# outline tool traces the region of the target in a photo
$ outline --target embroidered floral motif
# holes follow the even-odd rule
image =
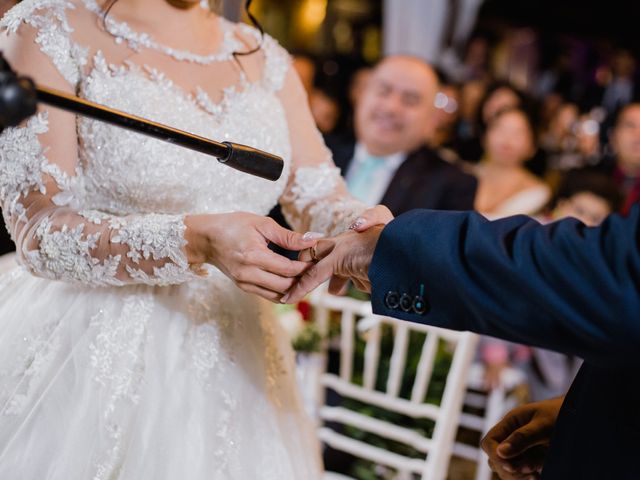
[[[88,50],[80,47],[72,41],[71,35],[73,31],[66,18],[65,10],[75,8],[73,4],[64,0],[25,0],[15,8],[8,12],[0,23],[0,29],[5,29],[10,33],[15,33],[22,22],[26,22],[37,30],[36,42],[44,53],[50,57],[56,67],[64,77],[72,86],[76,86],[80,78],[81,69],[86,63]]]
[[[24,128],[19,127],[7,128],[0,136],[0,197],[2,201],[5,216],[17,215],[20,220],[25,221],[24,206],[20,202],[20,198],[25,196],[31,191],[36,190],[44,194],[46,190],[42,174],[47,162],[43,149],[36,136],[48,131],[47,113],[40,113],[29,120]]]
[[[91,366],[95,371],[94,379],[104,390],[106,397],[106,403],[103,410],[103,418],[105,422],[110,445],[103,453],[101,458],[94,459],[96,470],[93,480],[106,480],[116,477],[123,453],[122,441],[127,428],[130,424],[129,420],[132,410],[129,406],[138,404],[145,370],[144,352],[148,336],[147,327],[154,304],[153,296],[149,293],[144,295],[132,295],[125,298],[121,312],[115,318],[103,309],[91,319],[90,325],[97,330],[97,335],[89,347],[91,354]]]
[[[92,252],[97,246],[101,232],[84,235],[85,223],[80,223],[72,229],[64,223],[59,230],[52,230],[53,223],[50,217],[46,217],[41,220],[35,233],[35,238],[40,241],[37,250],[26,251],[25,260],[32,272],[52,279],[73,281],[89,285],[123,285],[122,281],[118,280],[116,276],[121,257],[120,255],[109,255],[102,261],[92,256]]]
[[[48,367],[53,361],[61,346],[61,340],[56,334],[60,322],[47,322],[44,326],[40,326],[37,331],[31,332],[23,336],[17,355],[11,362],[12,370],[0,372],[0,377],[10,377],[19,381],[18,387],[9,398],[0,398],[3,402],[2,413],[6,415],[21,415],[32,401],[40,385],[40,381],[44,376]]]
[[[329,163],[313,167],[301,167],[295,173],[294,181],[285,200],[286,207],[282,211],[290,225],[299,226],[303,219],[308,219],[305,229],[331,235],[335,235],[345,232],[351,224],[366,208],[364,204],[346,195],[336,195],[336,190],[341,181],[340,170]]]
[[[38,225],[30,225],[23,201],[33,191],[46,196],[44,175],[51,176],[59,191],[51,200],[57,206],[79,204],[82,194],[78,192],[79,182],[65,173],[56,165],[48,162],[37,136],[48,132],[48,122],[46,113],[41,113],[31,118],[24,127],[8,128],[0,136],[0,196],[3,206],[3,213],[10,227],[21,222],[35,228],[33,239],[38,241],[35,248],[30,238],[24,239],[25,245],[23,261],[34,274],[54,279],[78,282],[89,285],[123,285],[129,278],[118,277],[122,255],[98,251],[98,244],[103,234],[110,235],[107,228],[113,232],[111,243],[126,245],[129,249],[125,257],[137,265],[141,259],[158,261],[148,272],[136,269],[125,262],[124,269],[130,276],[130,280],[157,285],[180,283],[195,277],[189,268],[184,249],[185,244],[184,235],[185,227],[181,216],[171,216],[150,214],[121,218],[94,211],[75,215],[66,210],[60,212],[66,223],[61,223],[57,218],[55,211],[38,219]],[[109,220],[109,226],[101,229],[87,228],[87,225],[102,225],[102,220]],[[90,222],[86,225],[82,219],[86,219]],[[78,176],[83,173],[78,169]]]

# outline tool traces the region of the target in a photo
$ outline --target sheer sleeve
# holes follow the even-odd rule
[[[78,141],[75,116],[55,109],[40,109],[38,114],[19,127],[6,129],[0,136],[0,199],[5,222],[17,248],[18,261],[38,276],[90,285],[120,285],[139,283],[164,285],[180,283],[195,277],[195,270],[187,262],[184,237],[185,225],[181,216],[154,214],[119,216],[85,208],[82,198],[83,175],[78,159]],[[15,69],[34,78],[38,82],[72,93],[76,87],[73,82],[80,67],[73,59],[71,49],[65,49],[65,28],[53,29],[62,22],[62,16],[55,16],[41,26],[35,21],[23,26],[3,24],[9,35],[2,38],[0,45]],[[49,29],[44,38],[39,26]]]
[[[340,170],[334,165],[331,153],[325,145],[322,136],[316,127],[308,106],[307,96],[297,75],[287,62],[282,78],[282,87],[278,94],[285,109],[290,132],[290,138],[292,149],[292,171],[288,185],[280,200],[283,213],[289,224],[297,231],[313,231],[332,236],[344,232],[349,226],[367,207],[362,203],[349,195],[345,183],[340,174]],[[287,55],[282,51],[281,56]]]

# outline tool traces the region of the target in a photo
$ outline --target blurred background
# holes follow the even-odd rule
[[[370,205],[384,203],[397,215],[411,209],[476,210],[492,219],[515,214],[530,214],[545,223],[570,216],[595,227],[613,212],[626,213],[640,198],[640,82],[637,60],[640,50],[636,37],[640,3],[618,0],[591,2],[572,0],[254,0],[251,10],[265,30],[288,49],[307,93],[312,114],[352,194]],[[460,371],[452,373],[455,352],[466,339],[439,338],[437,331],[407,332],[408,326],[366,316],[368,298],[352,290],[347,298],[332,299],[322,293],[294,307],[278,306],[279,314],[297,352],[302,396],[325,441],[325,463],[330,470],[361,480],[439,478],[419,474],[426,458],[443,458],[448,480],[487,480],[492,477],[478,448],[480,437],[510,408],[527,400],[539,401],[564,394],[582,360],[484,337],[473,344],[473,355]],[[243,21],[244,0],[227,0],[221,3],[225,17]],[[445,383],[465,398],[452,410],[447,410]],[[437,440],[438,421],[455,430],[455,439]],[[0,238],[0,253],[11,251],[14,246],[5,233]],[[421,395],[413,395],[415,382],[422,384]],[[0,0],[0,12],[15,2]],[[365,390],[350,399],[343,393]],[[271,215],[285,223],[277,208]],[[410,416],[417,408],[429,414]],[[365,367],[374,356],[376,365]],[[410,54],[410,59],[392,56]],[[425,350],[430,356],[426,367]]]

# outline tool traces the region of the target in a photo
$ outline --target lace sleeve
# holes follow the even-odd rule
[[[196,275],[187,262],[184,237],[185,225],[181,216],[153,214],[121,217],[97,211],[83,210],[82,191],[83,176],[78,160],[78,144],[75,116],[56,110],[42,110],[20,127],[6,129],[0,136],[0,200],[6,225],[17,247],[18,261],[38,276],[93,285],[121,285],[133,283],[160,284],[176,284],[192,278]],[[5,37],[0,46],[17,70],[60,90],[73,92],[68,76],[70,62],[58,56],[56,62],[47,57],[40,32],[29,27],[20,27],[18,34]]]
[[[287,115],[292,149],[292,173],[287,187],[280,201],[284,216],[291,226],[298,231],[315,231],[331,236],[339,234],[347,230],[349,226],[367,207],[349,195],[344,181],[338,168],[334,165],[331,154],[325,145],[320,133],[316,128],[308,106],[307,96],[296,74],[289,67],[282,89],[279,93]]]

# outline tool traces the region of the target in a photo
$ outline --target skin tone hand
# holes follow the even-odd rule
[[[481,442],[482,447],[489,457],[489,464],[494,472],[503,480],[536,480],[540,478],[545,457],[556,422],[564,397],[530,404],[519,407],[510,412],[488,432]]]
[[[187,229],[185,236],[188,243],[186,249],[189,263],[194,264],[208,263],[214,265],[235,282],[245,292],[255,294],[274,302],[279,302],[283,294],[291,288],[296,280],[311,264],[303,261],[292,261],[268,249],[268,244],[271,242],[289,250],[298,251],[315,246],[319,235],[310,233],[303,235],[283,228],[270,218],[248,213],[231,213],[215,215],[195,215],[184,218]]]
[[[282,298],[280,302],[294,304],[300,301],[311,291],[330,278],[329,291],[335,294],[342,293],[350,279],[360,291],[370,292],[371,288],[368,276],[368,271],[378,239],[385,225],[393,220],[393,216],[387,207],[379,205],[365,211],[350,227],[350,231],[331,239],[325,239],[319,240],[315,248],[302,251],[298,260],[305,262],[318,262],[307,269],[290,291]]]
[[[304,272],[288,294],[283,297],[281,302],[295,304],[302,300],[304,296],[327,280],[332,279],[328,290],[334,294],[339,294],[348,280],[352,280],[357,288],[365,292],[370,292],[370,285],[368,277],[368,269],[379,237],[384,226],[375,226],[362,233],[349,232],[333,238],[319,241],[315,250],[317,262]],[[304,261],[313,260],[309,250],[304,250],[300,256],[300,260]]]

